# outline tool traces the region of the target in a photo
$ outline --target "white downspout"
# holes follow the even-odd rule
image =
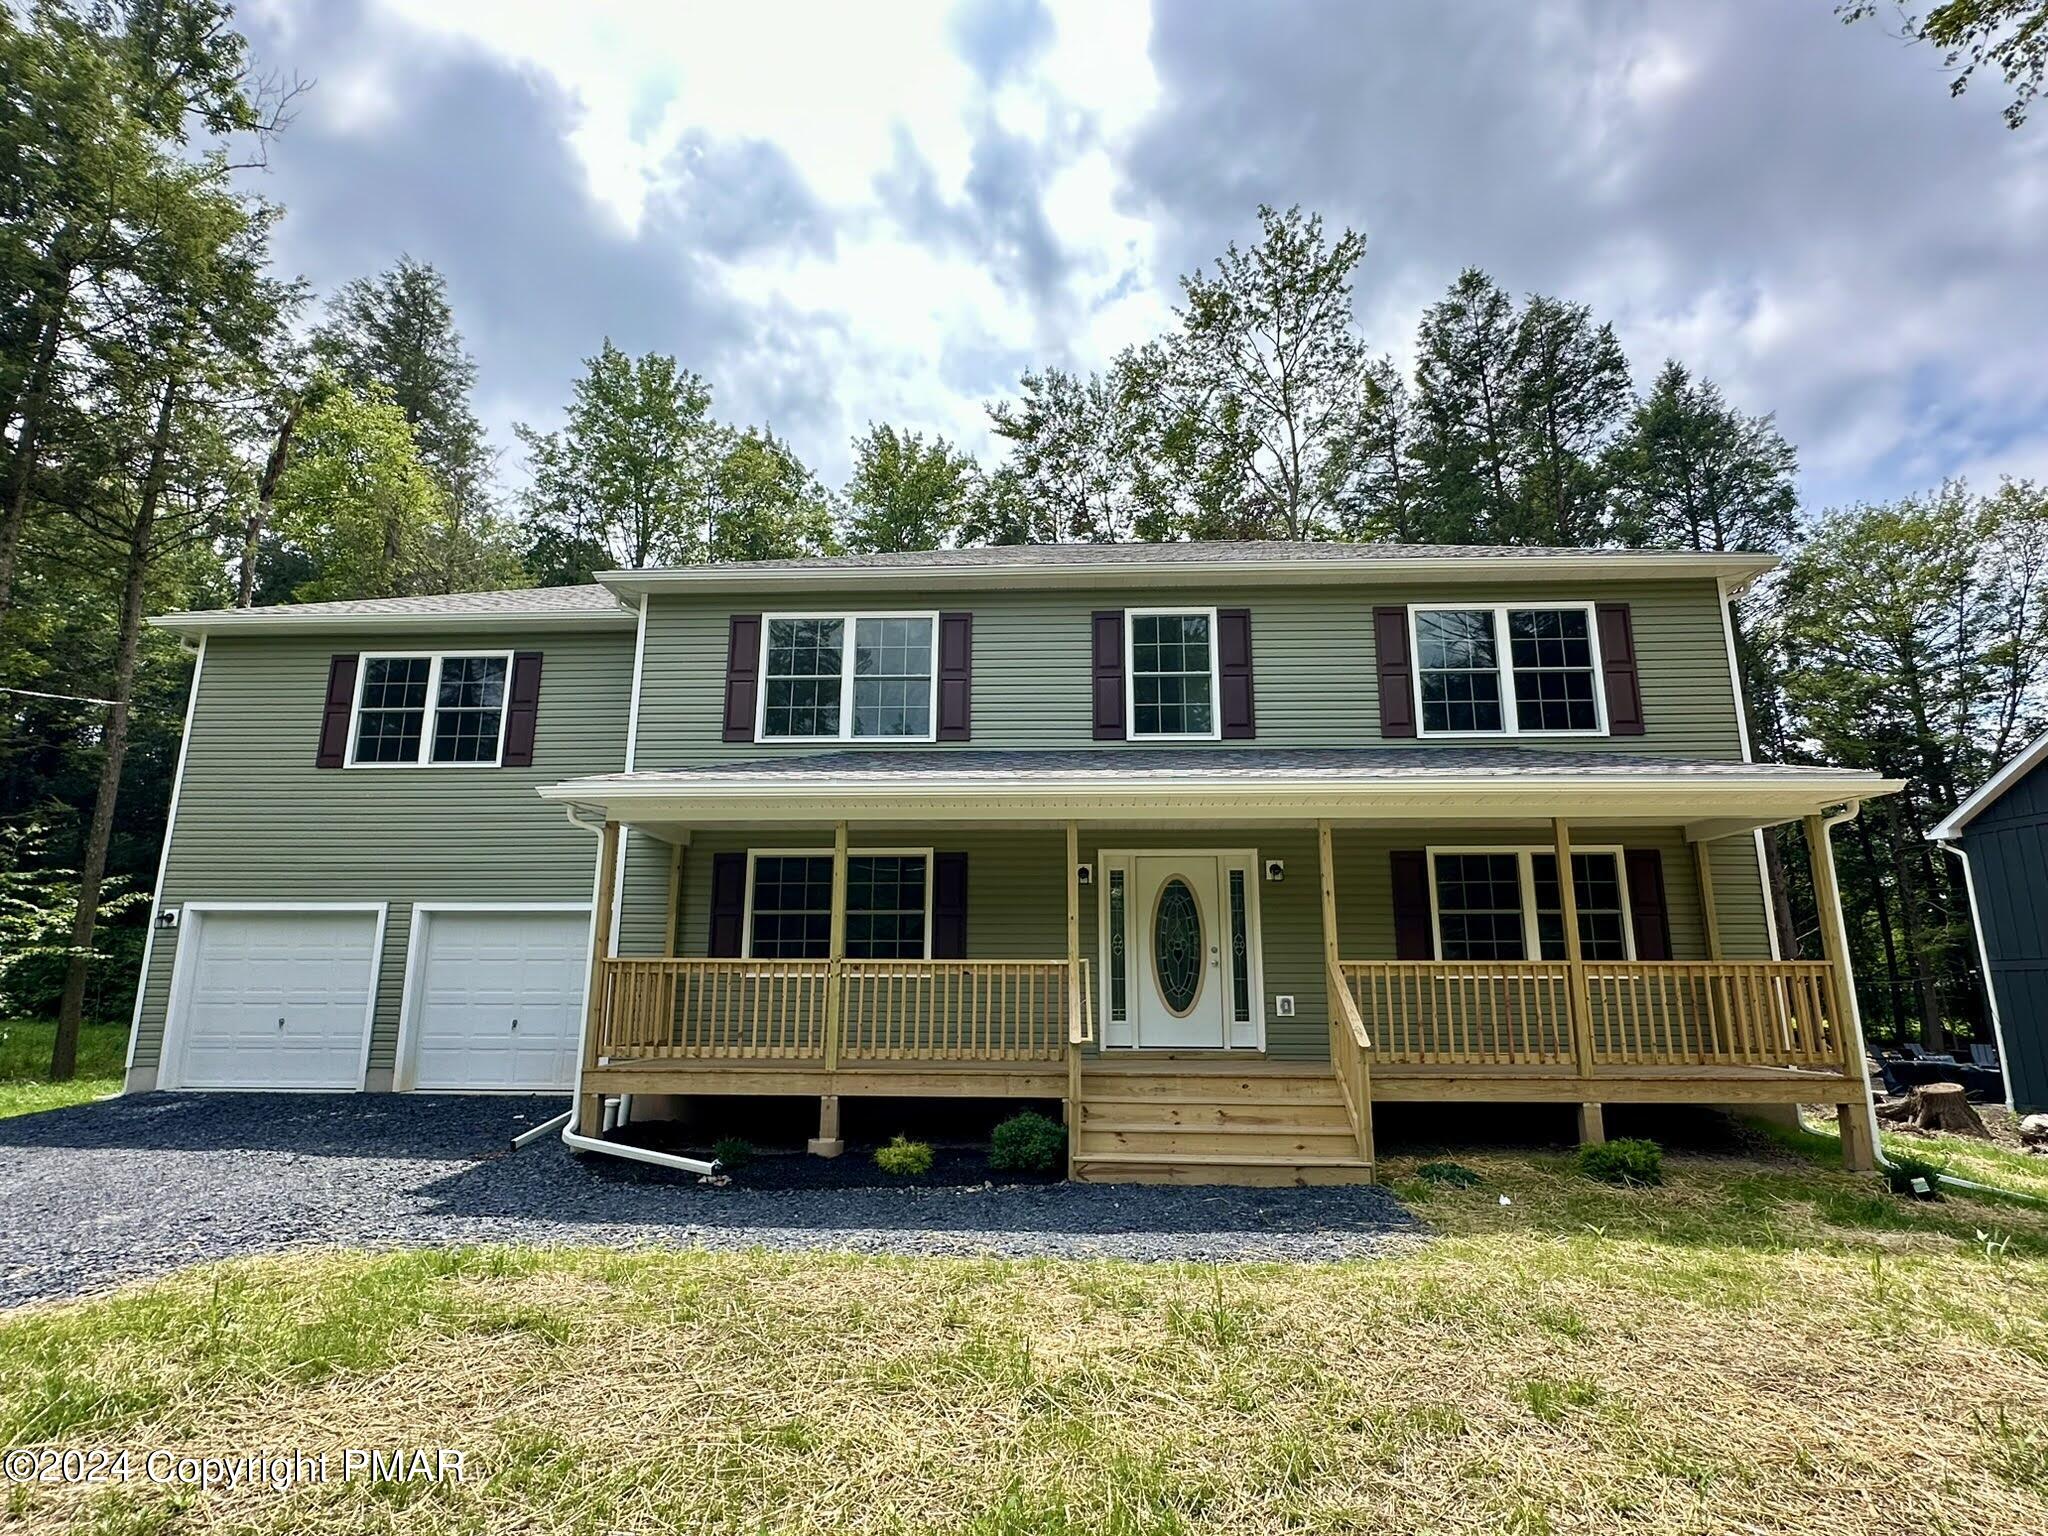
[[[514,1147],[526,1145],[559,1125],[561,1141],[573,1150],[593,1152],[704,1176],[719,1173],[720,1166],[715,1159],[707,1161],[611,1141],[578,1132],[574,1123],[589,1022],[588,999],[579,1024],[577,1056],[578,1078],[568,1111],[514,1138]],[[596,836],[602,833],[602,823],[595,827],[578,814],[577,807],[572,804],[563,807],[571,824]],[[595,905],[593,898],[592,944],[606,943],[608,936],[597,931]]]
[[[1837,898],[1833,917],[1844,966],[1841,989],[1847,998],[1857,1060],[1862,1063],[1868,1059],[1858,997],[1848,963],[1849,950],[1846,923],[1837,879],[1835,883]],[[1965,1179],[1945,1173],[1939,1176],[1939,1182],[1960,1189],[2039,1204],[2048,1204],[2048,1200],[2029,1193]],[[1866,1072],[1864,1076],[1865,1091],[1861,1098],[1874,1157],[1881,1169],[1894,1169],[1896,1165],[1887,1157],[1882,1144],[1881,1129]],[[1832,866],[1831,838],[1834,827],[1853,821],[1860,812],[1860,801],[1850,801],[1844,810],[1822,819],[1822,837],[1828,841],[1827,855]]]

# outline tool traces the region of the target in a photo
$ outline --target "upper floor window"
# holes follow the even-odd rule
[[[349,762],[354,765],[495,765],[501,760],[509,655],[434,655],[366,655],[361,658]]]
[[[1128,614],[1128,670],[1130,690],[1130,733],[1133,738],[1178,739],[1216,739],[1217,660],[1214,610],[1131,610]]]
[[[769,615],[763,624],[760,739],[837,740],[860,738],[932,739],[936,676],[933,661],[935,613],[825,616]]]
[[[1532,849],[1444,849],[1431,851],[1430,876],[1437,933],[1436,952],[1442,959],[1475,961],[1560,960],[1567,958],[1555,852]],[[1631,958],[1633,935],[1618,850],[1598,849],[1573,852],[1574,891],[1582,957],[1588,960],[1625,960]]]
[[[1417,607],[1411,610],[1422,734],[1600,734],[1605,728],[1599,661],[1591,605]]]

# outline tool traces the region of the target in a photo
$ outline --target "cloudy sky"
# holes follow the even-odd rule
[[[514,420],[553,426],[579,363],[607,334],[628,351],[670,351],[710,380],[727,419],[769,422],[835,482],[852,432],[884,419],[986,448],[984,406],[1031,364],[1093,365],[1169,323],[1178,276],[1256,228],[1256,205],[1300,203],[1368,234],[1356,312],[1373,345],[1405,356],[1420,312],[1468,264],[1512,288],[1583,300],[1615,325],[1643,383],[1667,354],[1705,370],[1745,409],[1774,412],[1800,451],[1809,506],[1904,493],[1951,475],[2048,474],[2048,112],[2017,134],[2003,127],[1997,81],[1951,101],[1936,58],[1870,25],[1844,29],[1827,0],[1567,0],[1529,4],[1062,0],[683,5],[672,0],[248,0],[242,16],[261,65],[315,81],[259,186],[287,209],[278,255],[324,291],[409,253],[443,270],[480,372],[478,408],[501,447]]]

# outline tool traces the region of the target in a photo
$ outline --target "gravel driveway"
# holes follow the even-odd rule
[[[154,1093],[0,1121],[0,1306],[85,1292],[203,1260],[315,1246],[441,1245],[501,1241],[834,1250],[882,1253],[1124,1258],[1142,1260],[1328,1259],[1366,1254],[1419,1233],[1419,1224],[1385,1191],[1371,1186],[1273,1190],[1160,1186],[1043,1186],[752,1190],[704,1186],[684,1174],[603,1157],[574,1158],[554,1137],[512,1153],[510,1136],[559,1112],[562,1097],[353,1094],[317,1095]]]

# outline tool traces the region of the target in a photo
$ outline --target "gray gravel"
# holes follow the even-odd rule
[[[1064,1185],[768,1190],[708,1187],[683,1174],[601,1157],[574,1157],[553,1137],[514,1153],[510,1136],[559,1112],[561,1097],[158,1093],[0,1121],[0,1306],[89,1292],[198,1261],[319,1246],[426,1246],[505,1241],[1035,1257],[1103,1257],[1153,1261],[1318,1260],[1366,1255],[1419,1237],[1421,1225],[1380,1187],[1258,1189]]]

